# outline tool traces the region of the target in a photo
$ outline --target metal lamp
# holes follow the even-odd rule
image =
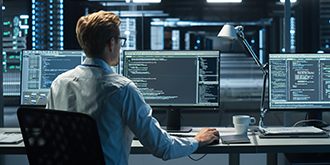
[[[242,39],[243,43],[255,61],[263,73],[263,84],[261,100],[260,108],[261,116],[260,114],[259,128],[260,130],[263,126],[263,120],[262,120],[267,110],[268,109],[264,109],[264,104],[266,81],[268,73],[266,70],[268,63],[267,63],[264,65],[262,65],[252,48],[249,44],[245,38],[243,31],[244,30],[243,26],[237,26],[235,27],[231,25],[225,24],[217,36],[218,37],[227,39],[232,40],[236,40],[238,35],[241,39]]]

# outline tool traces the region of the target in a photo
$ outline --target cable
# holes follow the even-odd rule
[[[309,116],[309,113],[306,113],[305,118],[305,120],[307,120]]]
[[[197,159],[191,157],[191,155],[188,156],[191,160],[196,161],[198,161],[204,158],[207,154],[206,152],[204,155]]]
[[[329,124],[322,120],[312,119],[309,120],[302,120],[297,122],[292,126],[294,127],[299,124],[301,123],[308,122],[314,122],[312,121],[318,122],[316,121],[321,122],[326,125],[330,125]]]

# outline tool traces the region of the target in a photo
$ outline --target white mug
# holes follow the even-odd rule
[[[251,117],[247,115],[236,115],[234,116],[233,117],[233,122],[235,129],[236,134],[247,134],[248,129],[249,125],[250,124],[254,124],[256,123],[256,119],[253,117]]]

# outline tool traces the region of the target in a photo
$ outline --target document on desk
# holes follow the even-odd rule
[[[234,134],[236,135],[226,135],[220,136],[221,141],[223,144],[227,144],[242,143],[250,143],[250,140],[247,135],[243,134],[244,135],[238,135]]]

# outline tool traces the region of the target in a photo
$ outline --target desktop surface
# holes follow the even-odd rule
[[[325,153],[329,152],[330,148],[330,138],[266,138],[260,138],[254,131],[247,133],[251,143],[225,144],[220,143],[218,144],[208,145],[200,148],[194,153]],[[23,141],[22,143],[16,144],[0,144],[0,154],[26,154]],[[150,152],[146,149],[143,146],[138,140],[133,140],[132,145],[131,154],[150,154]],[[229,135],[234,135],[235,131],[233,127],[215,127],[220,131],[220,136]],[[20,131],[20,128],[0,128],[0,134],[7,132],[11,132]],[[185,134],[190,135],[196,135],[203,127],[193,127],[192,131]]]
[[[229,144],[222,144],[222,143],[210,145],[205,146],[197,149],[198,150],[193,153],[198,154],[212,153],[215,154],[229,154],[229,163],[239,165],[239,153],[264,153],[271,154],[269,158],[267,155],[267,163],[269,165],[276,165],[272,162],[277,162],[277,157],[276,156],[272,159],[273,154],[280,153],[328,153],[330,149],[330,138],[280,138],[262,139],[256,134],[254,129],[252,129],[252,132],[247,133],[251,143]],[[18,144],[0,144],[0,154],[27,154],[23,142],[22,142]],[[133,140],[131,150],[131,154],[151,154],[150,151],[143,147],[143,145],[137,140]],[[234,128],[230,127],[216,127],[219,131],[221,136],[227,135],[231,135],[235,134]],[[0,128],[0,134],[5,132],[14,131],[20,131],[20,128]],[[202,128],[200,127],[193,127],[193,130],[186,134],[193,135],[198,133]]]

